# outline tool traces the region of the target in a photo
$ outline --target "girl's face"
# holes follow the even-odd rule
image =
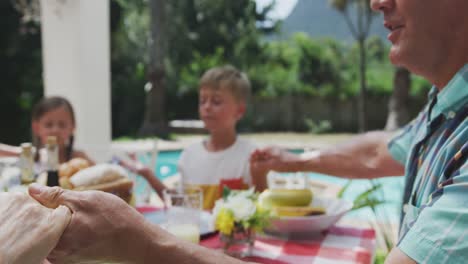
[[[64,147],[68,142],[68,141],[73,134],[75,129],[72,116],[68,110],[64,107],[60,107],[47,112],[40,118],[32,122],[32,127],[34,135],[39,138],[42,145],[46,144],[47,137],[51,136],[55,136],[57,138],[59,146]]]

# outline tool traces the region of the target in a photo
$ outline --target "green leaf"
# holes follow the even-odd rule
[[[222,194],[223,200],[226,200],[227,198],[230,194],[231,193],[231,189],[226,186],[225,187],[224,185]]]
[[[378,205],[385,203],[385,201],[374,199],[366,199],[364,200],[355,202],[353,206],[352,210],[355,210],[360,209],[366,207],[371,207],[372,210],[375,211],[375,207]]]
[[[372,183],[373,186],[369,189],[360,194],[355,200],[355,202],[357,202],[361,200],[366,199],[376,191],[382,187],[382,185],[380,184],[374,184]]]
[[[348,189],[352,182],[352,180],[348,180],[346,184],[341,188],[337,195],[337,197],[341,199],[343,196],[344,192]]]
[[[388,253],[381,249],[377,249],[375,259],[374,264],[383,264],[385,263],[385,259],[387,258]]]

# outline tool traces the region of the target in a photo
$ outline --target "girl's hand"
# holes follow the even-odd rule
[[[136,160],[132,162],[131,161],[127,161],[122,159],[118,159],[118,164],[127,169],[133,173],[140,175],[146,179],[153,177],[153,173],[151,169],[145,166],[140,162],[136,161]]]

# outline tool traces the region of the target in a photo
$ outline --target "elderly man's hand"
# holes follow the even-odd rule
[[[44,205],[50,208],[55,208],[61,205],[67,206],[73,213],[70,223],[56,247],[49,256],[48,260],[53,263],[88,263],[96,261],[120,261],[130,259],[134,260],[134,255],[141,252],[135,252],[135,245],[141,245],[145,235],[134,232],[142,229],[134,228],[145,225],[144,217],[119,198],[111,194],[95,191],[78,192],[66,190],[56,187],[51,188],[37,185],[32,185],[29,190],[31,196]]]
[[[250,165],[253,170],[260,170],[267,171],[272,170],[280,172],[292,172],[301,170],[301,164],[303,161],[300,156],[289,152],[283,149],[276,147],[267,147],[269,148],[255,150],[251,155],[250,161]]]
[[[0,263],[22,264],[27,263],[37,264],[43,261],[56,245],[60,237],[70,221],[71,213],[69,209],[64,206],[60,206],[55,209],[50,209],[43,206],[26,194],[12,193],[0,193]]]

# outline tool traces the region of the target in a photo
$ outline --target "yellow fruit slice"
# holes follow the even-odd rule
[[[277,206],[307,206],[311,203],[313,196],[312,191],[309,189],[267,189],[259,197],[261,205],[265,207],[269,208]]]
[[[321,215],[326,213],[325,209],[322,207],[312,207],[308,206],[304,207],[290,207],[281,206],[277,207],[273,207],[273,211],[279,216],[296,217],[308,216]]]

